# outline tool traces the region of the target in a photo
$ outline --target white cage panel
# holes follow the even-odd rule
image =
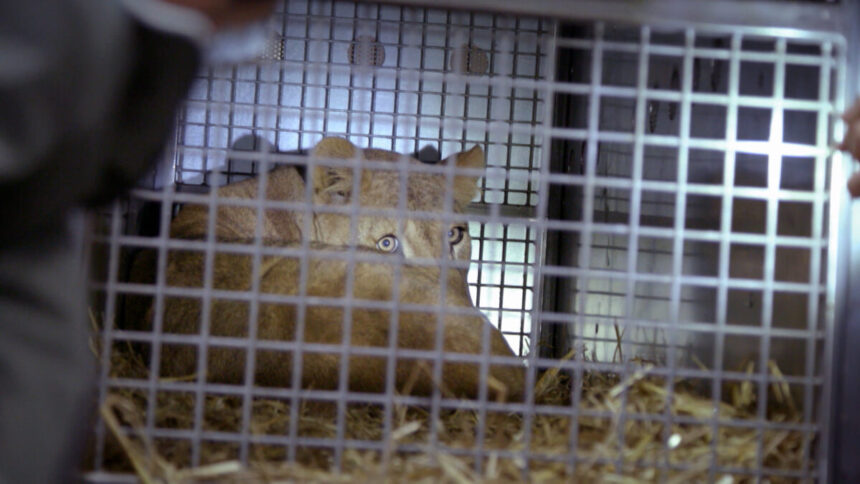
[[[93,476],[127,471],[112,439],[115,434],[147,437],[152,450],[182,468],[235,460],[238,467],[271,465],[284,479],[312,479],[305,472],[343,471],[357,480],[375,480],[393,468],[415,467],[435,478],[464,482],[549,479],[739,482],[826,481],[834,299],[832,238],[838,201],[831,198],[833,113],[842,108],[846,62],[845,41],[839,34],[667,21],[647,23],[555,19],[335,1],[288,1],[277,8],[275,42],[258,62],[202,70],[182,111],[166,168],[112,213],[100,243],[108,263],[93,283],[101,298],[102,401],[119,396],[142,413],[97,424]],[[490,324],[459,336],[464,343],[477,339],[470,351],[445,351],[444,320],[468,314],[473,304]],[[308,156],[321,140],[334,135],[361,149],[389,150],[421,160],[374,158],[370,151]],[[475,365],[481,390],[463,400],[443,368],[450,362]],[[423,395],[398,385],[400,360],[425,361],[430,390]],[[280,198],[255,187],[237,199],[211,189],[244,181],[275,189],[294,183],[298,191]],[[384,323],[385,344],[364,344],[353,332],[369,313]],[[486,171],[438,162],[475,144],[484,152]],[[315,354],[336,361],[328,386],[305,382],[302,368],[315,369]],[[521,398],[505,401],[504,373],[493,373],[506,362],[523,376]],[[360,169],[385,182],[385,203],[351,196],[365,189]],[[438,275],[417,294],[399,294],[415,266]],[[193,236],[181,232],[182,213],[196,204],[209,219]],[[373,369],[379,385],[353,385],[352,372],[374,358],[386,363]],[[363,239],[381,227],[397,237],[397,262],[385,254],[385,238]],[[272,337],[267,321],[282,310],[291,334]],[[479,176],[478,190],[468,203],[456,201],[464,180]],[[393,295],[369,300],[361,295],[390,277]],[[298,214],[287,228],[260,216],[280,211]],[[317,182],[332,172],[343,177],[331,192],[317,192]],[[419,327],[423,346],[400,347],[398,338]],[[295,342],[330,323],[338,337]],[[430,252],[409,245],[418,227],[426,232]],[[184,357],[195,370],[173,375],[163,370]],[[489,342],[496,331],[512,352],[507,360]],[[337,295],[318,290],[341,269]],[[457,259],[459,240],[470,241],[471,258]],[[139,257],[149,257],[151,273],[134,274]],[[432,204],[419,205],[409,196],[432,191]],[[240,332],[224,327],[231,314],[244,322]],[[288,376],[259,370],[277,360]],[[423,311],[433,317],[408,327],[410,316]],[[149,321],[143,330],[126,324],[135,318]],[[216,379],[217,367],[236,377]],[[283,272],[282,286],[266,277]]]
[[[341,135],[361,145],[412,154],[429,145],[447,154],[473,142],[484,144],[490,165],[525,171],[537,168],[541,151],[528,134],[544,117],[541,90],[511,87],[507,79],[540,79],[546,76],[544,44],[549,27],[537,19],[360,4],[312,2],[290,2],[281,18],[281,41],[269,55],[283,62],[213,70],[193,86],[179,139],[180,146],[227,150],[236,139],[253,132],[273,144],[275,150],[290,152],[311,147],[325,135]],[[518,179],[485,189],[481,201],[514,205],[535,205],[534,188]],[[212,159],[206,154],[183,149],[177,161],[176,182],[193,183],[204,173],[225,163],[222,155]],[[368,62],[349,53],[366,49],[377,56]],[[481,76],[483,82],[469,82],[451,72]],[[502,123],[508,133],[482,128],[488,123]]]
[[[527,335],[531,335],[531,316],[534,278],[532,269],[536,259],[536,249],[534,229],[524,224],[507,224],[486,223],[471,225],[473,267],[469,273],[470,290],[473,301],[502,332],[515,352],[520,355],[528,355],[530,341]]]

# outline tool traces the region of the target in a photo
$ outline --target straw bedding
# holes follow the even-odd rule
[[[688,383],[676,380],[670,400],[665,379],[648,375],[649,363],[639,362],[639,369],[622,381],[616,373],[584,372],[577,406],[571,406],[571,378],[554,368],[542,373],[535,390],[536,404],[578,409],[578,415],[536,415],[529,419],[531,432],[527,434],[523,414],[486,412],[484,434],[481,439],[477,410],[441,410],[436,427],[437,446],[430,447],[430,409],[398,406],[392,414],[392,433],[383,452],[344,448],[339,472],[330,449],[299,447],[295,463],[286,463],[287,449],[284,445],[250,444],[247,467],[239,463],[236,443],[201,441],[199,466],[191,469],[191,442],[180,439],[150,439],[143,436],[147,393],[140,390],[112,388],[100,411],[109,433],[104,448],[104,469],[136,473],[143,482],[385,482],[434,483],[557,482],[561,480],[588,482],[648,482],[664,479],[674,483],[705,481],[711,477],[721,484],[754,480],[741,472],[757,468],[761,431],[763,435],[761,450],[763,467],[799,471],[812,465],[813,458],[804,455],[804,433],[788,430],[763,430],[726,423],[755,420],[757,407],[752,382],[727,385],[716,408],[713,399],[697,395]],[[241,432],[243,407],[241,396],[205,395],[202,430],[221,432]],[[157,428],[190,429],[194,428],[194,393],[158,392],[154,419]],[[250,428],[252,435],[289,435],[290,401],[258,398],[252,402]],[[347,405],[344,438],[383,442],[384,412],[379,405]],[[299,412],[298,436],[335,439],[337,432],[336,410],[332,404],[303,402]],[[111,352],[111,375],[126,378],[148,378],[148,370],[142,358],[128,346],[118,345]],[[768,422],[799,422],[801,417],[784,383],[774,383],[769,390]],[[474,457],[456,451],[474,448],[482,442],[485,457],[476,467]],[[737,474],[709,473],[712,464],[741,471]],[[405,452],[399,448],[407,443],[426,448],[424,452]],[[769,482],[792,482],[788,477],[770,476]],[[778,377],[778,369],[771,365],[770,372]],[[529,454],[515,454],[528,448]]]

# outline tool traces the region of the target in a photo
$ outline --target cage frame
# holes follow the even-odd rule
[[[466,5],[452,0],[439,0],[433,7],[550,17],[555,20],[589,20],[609,22],[657,23],[667,25],[721,26],[741,27],[749,31],[803,37],[811,32],[839,35],[852,45],[859,45],[860,35],[850,24],[849,19],[860,19],[860,6],[850,1],[837,5],[784,4],[776,1],[751,3],[735,0],[712,2],[705,0],[663,0],[647,3],[633,3],[620,0],[585,0],[578,2],[576,12],[572,12],[569,3],[562,0],[537,0],[528,4],[477,0]],[[860,286],[860,268],[854,268],[850,262],[860,257],[860,213],[849,203],[838,203],[845,197],[844,188],[834,183],[830,190],[831,210],[829,217],[833,226],[851,227],[851,232],[831,230],[827,246],[837,254],[828,258],[828,284],[832,297],[827,308],[832,325],[834,347],[829,350],[832,357],[823,372],[829,382],[824,384],[826,405],[829,423],[829,442],[823,442],[823,458],[827,460],[820,477],[824,480],[831,476],[860,476],[860,463],[852,459],[860,450],[860,417],[851,417],[852,402],[860,401],[860,376],[836,372],[840,368],[856,368],[860,363],[860,355],[850,349],[860,345],[860,300],[848,297],[853,288]],[[858,64],[855,53],[849,49],[844,97],[856,95],[856,88]],[[847,159],[837,153],[833,157],[833,180],[843,173],[852,171]],[[372,3],[387,3],[405,6],[426,6],[426,2],[415,0],[377,0]],[[548,291],[545,287],[538,298],[545,300]],[[550,252],[552,243],[547,241],[547,247]],[[87,476],[97,482],[98,476]],[[802,30],[796,25],[806,25]]]

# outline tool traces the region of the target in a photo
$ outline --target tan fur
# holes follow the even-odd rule
[[[257,207],[243,207],[228,204],[217,207],[215,234],[217,240],[228,240],[245,237],[250,237],[255,234]],[[275,201],[300,201],[304,193],[304,183],[294,166],[282,166],[268,173],[265,199]],[[208,222],[209,206],[190,204],[183,207],[172,222],[170,228],[171,238],[198,239],[205,238],[208,232]],[[283,210],[269,209],[265,211],[261,234],[263,238],[288,241],[301,239],[301,214]],[[257,199],[259,190],[259,179],[248,179],[218,188],[218,199],[229,203],[229,199]]]
[[[314,206],[353,204],[354,199],[360,207],[398,208],[401,186],[405,186],[405,210],[441,212],[447,204],[457,213],[478,193],[477,177],[456,175],[450,180],[445,174],[409,173],[404,185],[401,181],[400,154],[381,150],[359,149],[344,139],[326,138],[312,152],[320,161],[312,175]],[[437,220],[407,217],[399,225],[395,216],[360,215],[354,219],[354,243],[365,251],[376,251],[377,240],[390,234],[398,237],[401,249],[390,257],[469,259],[471,242],[466,230],[460,243],[449,245],[447,235],[452,226],[465,227],[464,222],[444,223]],[[350,244],[350,215],[314,211],[311,233],[303,234],[302,214],[284,210],[266,210],[261,233],[267,245],[295,244],[304,237],[317,246],[346,250],[341,247]],[[443,350],[474,354],[482,352],[482,334],[487,328],[490,354],[514,356],[503,337],[476,309],[471,316],[444,315]],[[403,265],[399,293],[401,302],[438,305],[441,286],[439,267]],[[328,259],[309,260],[307,295],[342,298],[348,274],[346,262]],[[399,311],[397,347],[433,350],[438,317],[434,313]],[[260,293],[296,295],[299,285],[299,262],[293,258],[261,258]],[[392,299],[393,269],[390,265],[361,263],[354,268],[354,298],[383,301]],[[387,347],[391,314],[385,310],[353,309],[351,345]],[[218,241],[248,241],[255,235],[256,211],[252,207],[219,206],[214,230]],[[307,308],[304,342],[341,344],[343,309],[324,306]],[[248,302],[212,301],[209,333],[216,336],[247,336],[249,315]],[[258,339],[293,341],[297,314],[293,305],[260,304]],[[243,255],[216,254],[213,277],[215,289],[250,290],[251,258]],[[163,326],[165,332],[197,333],[200,329],[200,298],[170,298],[166,299]],[[285,386],[291,383],[292,353],[258,349],[254,382],[263,385]],[[349,389],[361,391],[382,391],[385,387],[385,357],[350,357]],[[167,271],[168,286],[202,286],[204,254],[185,251],[171,251]],[[303,360],[302,384],[314,388],[337,388],[339,355],[306,353]],[[209,381],[236,383],[243,381],[245,360],[242,349],[210,348],[208,363]],[[292,166],[270,171],[266,194],[270,200],[303,201],[305,193],[304,182]],[[476,397],[481,380],[478,364],[444,364],[443,385],[458,395]],[[207,236],[209,208],[191,205],[184,207],[171,224],[171,237],[198,239]],[[196,372],[196,347],[165,345],[162,352],[162,375],[181,376]],[[449,268],[444,303],[449,306],[473,308],[463,269]],[[492,365],[489,373],[503,384],[509,398],[520,398],[523,388],[523,366],[516,364],[509,366]],[[369,168],[359,164],[358,193],[354,193],[355,167],[327,165],[325,159],[358,159],[392,161],[392,169]],[[248,180],[219,188],[219,198],[257,198],[258,180]],[[445,160],[460,167],[480,169],[484,167],[483,152],[477,147]],[[397,389],[403,390],[407,378],[415,372],[415,360],[399,360],[396,369]],[[434,386],[428,375],[419,371],[413,393],[428,394]],[[151,303],[147,303],[145,325],[152,321]],[[153,265],[152,255],[139,263]],[[419,160],[405,159],[405,163],[420,164]],[[154,280],[154,271],[146,276]]]
[[[476,309],[470,315],[444,315],[443,349],[447,352],[481,354],[484,328],[490,324]],[[394,281],[394,264],[357,262],[352,273],[354,278],[353,301],[391,301]],[[343,298],[349,274],[347,261],[318,258],[308,260],[307,297]],[[439,268],[407,265],[402,265],[399,289],[401,303],[433,305],[439,302],[441,284]],[[390,311],[358,308],[352,310],[350,347],[388,347],[391,321]],[[402,311],[398,312],[398,348],[434,350],[438,317],[434,311]],[[300,260],[288,257],[264,257],[261,261],[260,294],[297,295],[299,288]],[[343,309],[339,307],[307,305],[303,342],[340,345],[343,339]],[[257,340],[295,341],[296,307],[292,304],[259,303]],[[249,302],[212,299],[209,334],[215,336],[248,337]],[[340,357],[335,348],[326,353],[304,352],[301,385],[318,389],[336,389],[339,381]],[[292,380],[293,356],[291,351],[257,350],[253,383],[265,386],[289,386]],[[251,256],[219,253],[215,258],[213,289],[246,291],[251,288]],[[352,356],[349,362],[349,390],[378,392],[386,390],[386,357]],[[210,347],[208,351],[208,382],[239,383],[244,380],[246,355],[244,349]],[[200,332],[200,299],[168,298],[165,305],[164,332],[191,334]],[[456,395],[476,397],[482,381],[479,364],[448,363],[443,366],[443,385]],[[179,253],[171,260],[168,269],[168,284],[172,286],[200,287],[205,257],[199,253]],[[197,350],[196,346],[166,345],[162,349],[161,375],[174,377],[192,374],[197,371]],[[435,387],[430,375],[415,368],[417,359],[399,358],[395,370],[396,389],[403,391],[414,372],[417,377],[412,394],[429,394]],[[513,361],[510,366],[492,365],[488,374],[503,383],[508,398],[520,398],[522,394],[524,366]],[[472,307],[463,272],[450,269],[447,275],[444,302],[447,307]],[[493,327],[487,327],[489,354],[513,356],[500,332]],[[433,358],[423,360],[429,370],[433,366]],[[339,247],[314,246],[318,249],[343,250]],[[496,390],[488,388],[491,398],[498,397]]]
[[[397,235],[403,254],[407,257],[441,258],[451,255],[460,260],[469,259],[471,242],[467,231],[461,242],[452,248],[447,243],[447,233],[452,225],[466,225],[462,223],[444,224],[440,221],[409,217],[402,218],[402,227],[398,230],[396,218],[380,216],[359,216],[356,225],[356,244],[372,248],[380,238],[388,234]],[[391,170],[360,167],[358,202],[359,207],[386,208],[398,208],[402,174],[395,163]],[[314,203],[318,205],[349,205],[354,199],[355,171],[352,167],[326,166],[323,160],[314,171]],[[446,175],[411,172],[405,185],[405,209],[409,211],[441,212],[445,206],[448,191]],[[314,156],[320,159],[353,159],[359,156],[366,160],[398,162],[402,158],[411,165],[421,165],[420,161],[389,151],[374,149],[360,150],[346,140],[327,137],[314,148]],[[314,218],[314,231],[310,240],[332,244],[350,244],[350,215],[318,212]],[[478,194],[477,177],[454,176],[451,185],[453,199],[449,201],[454,212],[461,213],[466,204]],[[448,158],[443,163],[454,163],[461,168],[484,168],[483,152],[478,146]]]

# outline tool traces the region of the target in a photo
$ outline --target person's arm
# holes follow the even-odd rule
[[[0,1],[0,223],[0,379],[0,482],[71,482],[80,463],[86,434],[92,427],[94,358],[87,344],[90,326],[85,316],[85,288],[81,254],[72,247],[65,232],[68,210],[76,205],[106,201],[132,185],[156,158],[172,128],[175,109],[185,94],[197,69],[207,28],[191,33],[187,22],[167,26],[137,10],[130,0],[35,0],[27,2]],[[175,0],[211,4],[234,4],[229,0]],[[207,14],[197,16],[199,25],[218,24]]]
[[[160,30],[130,14],[119,2],[100,0],[44,0],[37,2],[12,2],[0,0],[0,219],[5,223],[0,235],[0,246],[41,236],[58,229],[70,205],[105,202],[131,186],[148,168],[157,155],[172,125],[174,110],[187,91],[201,56],[195,38],[176,31]]]

